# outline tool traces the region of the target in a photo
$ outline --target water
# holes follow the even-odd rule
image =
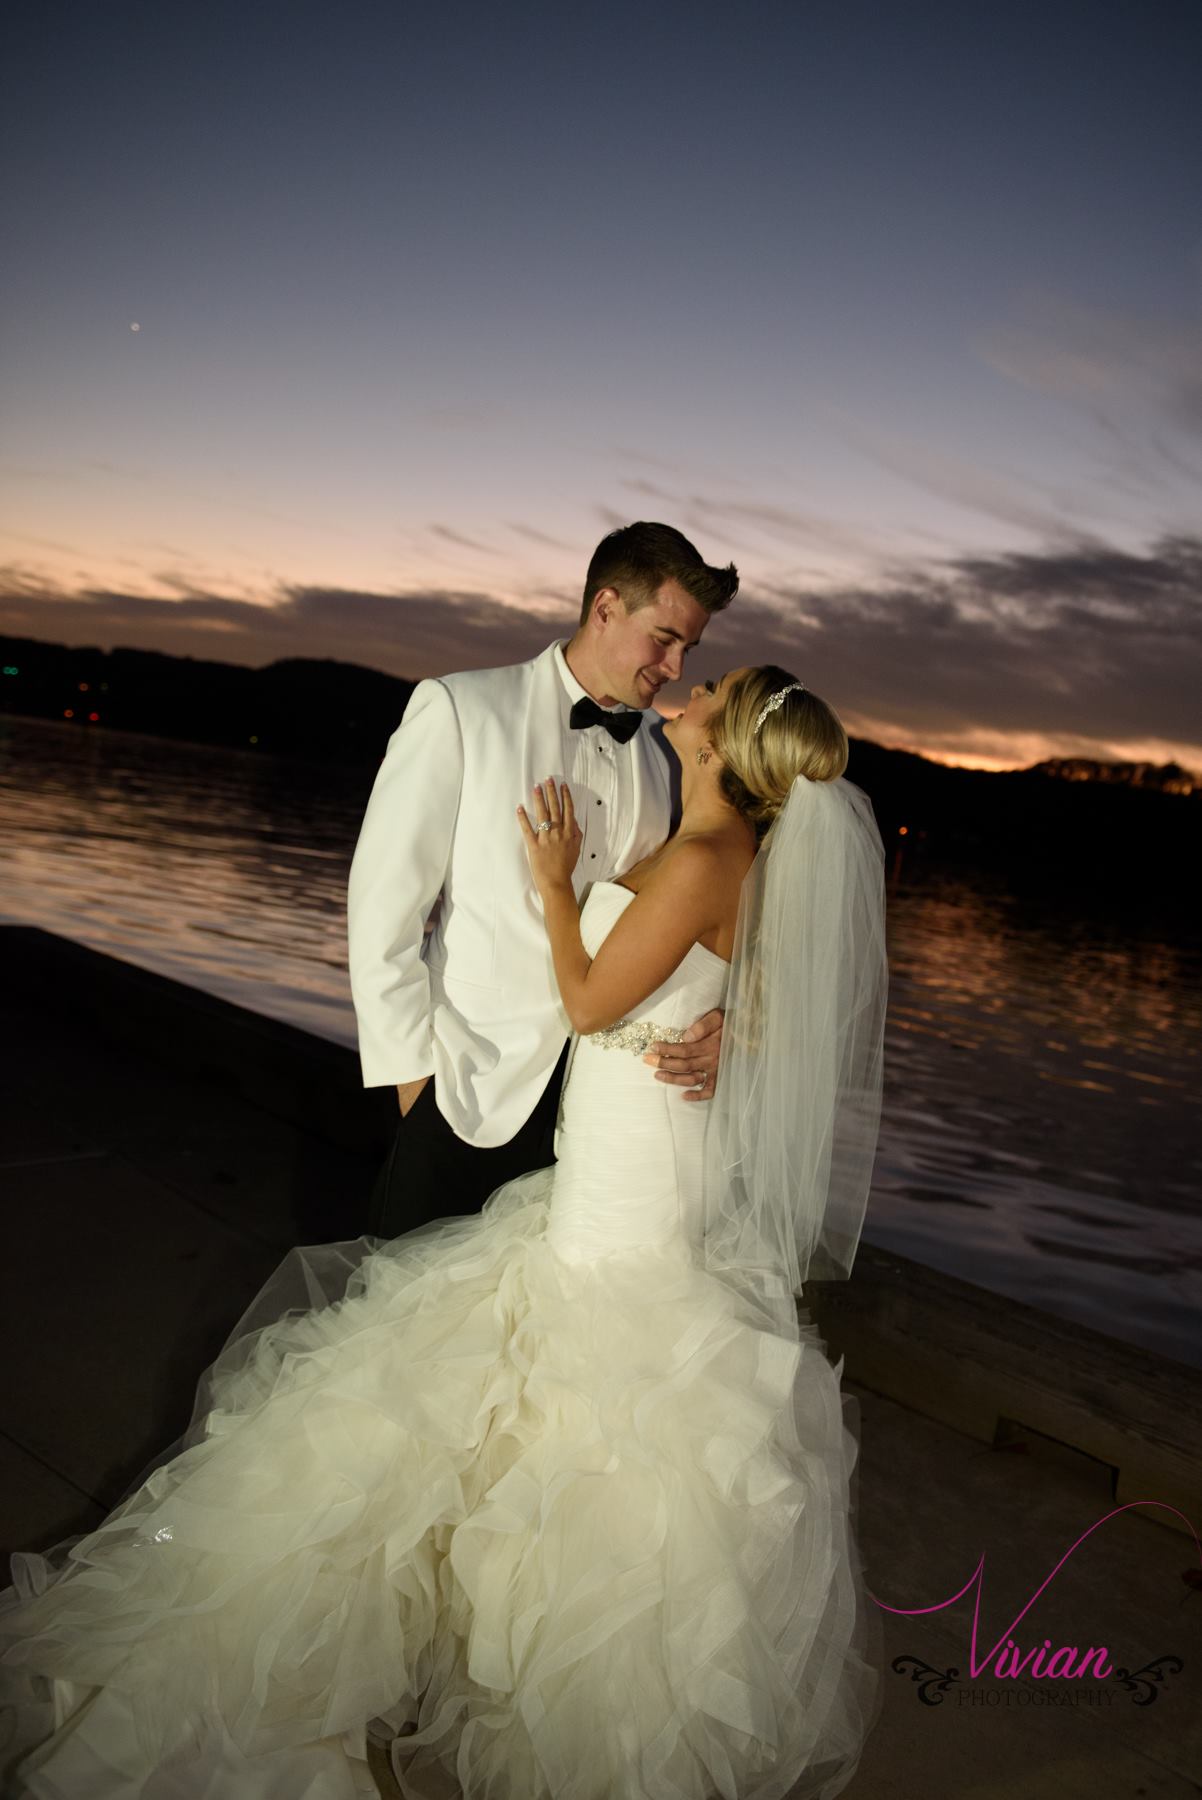
[[[891,979],[885,1118],[865,1238],[973,1282],[1202,1367],[1202,1139],[1198,1080],[1202,1041],[1202,962],[1197,939],[1162,917],[1116,918],[1111,898],[1069,895],[1020,870],[1004,889],[995,874],[912,861],[892,867],[889,924]],[[33,721],[2,719],[0,723],[0,918],[37,924],[350,1046],[356,1033],[345,967],[345,880],[372,774]]]

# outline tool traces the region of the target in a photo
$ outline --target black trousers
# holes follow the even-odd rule
[[[386,1240],[397,1237],[432,1220],[478,1212],[493,1191],[516,1176],[554,1163],[553,1139],[560,1092],[570,1046],[569,1040],[533,1113],[510,1142],[491,1148],[472,1147],[457,1136],[438,1110],[432,1076],[406,1116],[399,1116],[393,1144],[377,1179],[371,1199],[369,1233]]]

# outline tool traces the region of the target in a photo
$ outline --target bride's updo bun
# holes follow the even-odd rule
[[[795,686],[796,677],[772,664],[749,669],[729,683],[722,709],[711,718],[706,734],[723,765],[718,778],[721,791],[739,813],[754,825],[760,837],[769,829],[799,774],[815,781],[831,781],[845,773],[849,755],[847,734],[833,709],[806,688]],[[756,726],[767,703],[790,686],[792,690]]]

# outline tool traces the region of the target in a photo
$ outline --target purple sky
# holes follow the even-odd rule
[[[509,8],[345,4],[59,5],[25,7],[4,43],[3,216],[0,628],[66,642],[142,645],[241,662],[327,654],[409,675],[517,659],[572,628],[587,556],[608,525],[643,516],[679,524],[711,561],[739,563],[744,590],[689,662],[693,679],[751,659],[780,661],[833,701],[853,730],[950,758],[1012,764],[1053,752],[1179,758],[1202,769],[1202,122],[1202,32],[1194,6],[836,6]]]

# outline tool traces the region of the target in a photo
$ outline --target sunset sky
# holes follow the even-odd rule
[[[949,759],[1006,767],[1055,753],[1202,761],[1202,16],[1195,5],[1030,5],[468,6],[262,0],[61,5],[41,0],[6,29],[2,185],[6,275],[0,300],[0,629],[70,643],[137,645],[255,665],[286,656],[332,656],[410,676],[520,659],[573,628],[586,560],[604,529],[640,516],[679,524],[709,560],[739,564],[743,592],[689,661],[691,679],[749,660],[782,662],[835,703],[854,732]]]

